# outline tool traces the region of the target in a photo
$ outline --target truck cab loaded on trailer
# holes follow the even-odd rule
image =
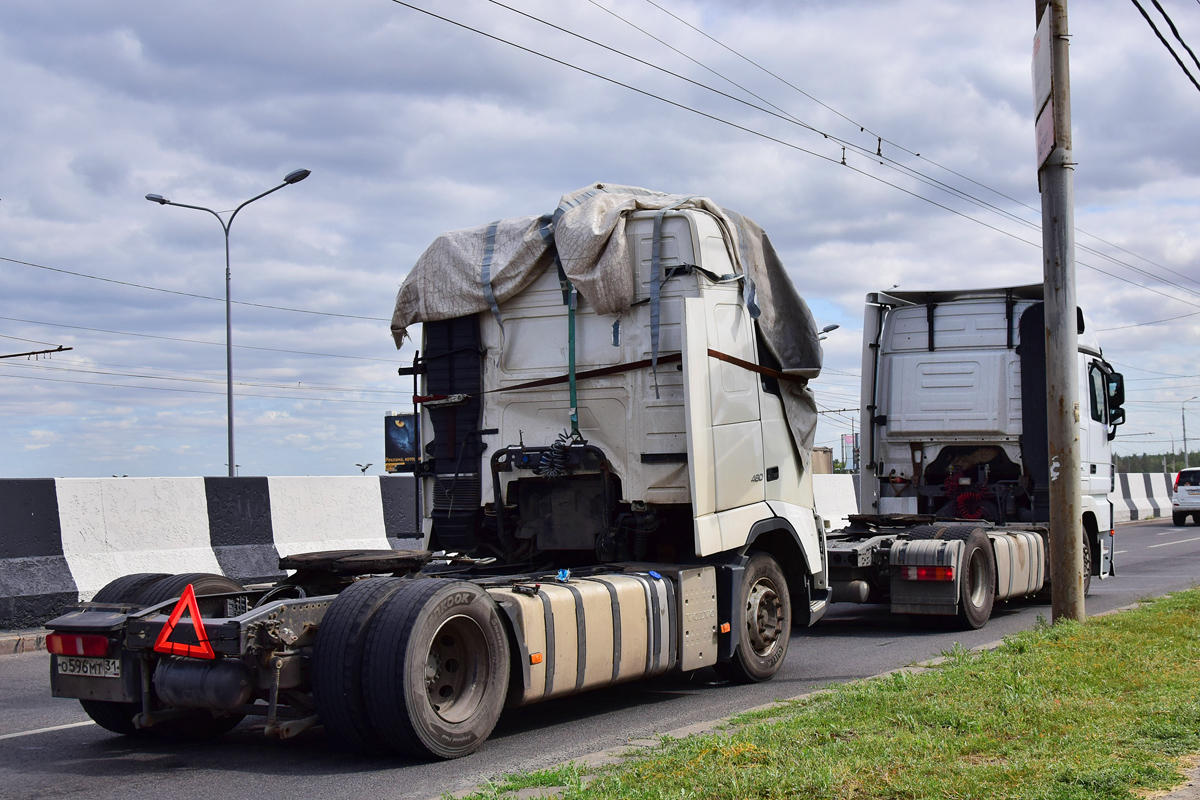
[[[289,576],[274,585],[243,587],[221,576],[130,575],[111,583],[78,610],[50,622],[53,693],[80,699],[93,720],[115,732],[197,737],[221,734],[247,714],[267,717],[267,733],[287,737],[317,723],[355,749],[389,750],[419,757],[451,758],[470,753],[488,737],[502,709],[677,670],[713,667],[734,681],[767,681],[784,663],[793,624],[812,625],[830,602],[822,523],[814,511],[810,459],[817,412],[809,384],[822,366],[817,327],[763,232],[753,222],[704,199],[598,184],[565,196],[553,214],[505,220],[440,236],[411,270],[398,295],[392,330],[398,346],[410,325],[422,323],[420,354],[409,369],[420,414],[417,476],[424,517],[425,550],[313,553],[280,559]]]

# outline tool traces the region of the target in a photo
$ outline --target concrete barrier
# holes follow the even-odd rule
[[[1114,522],[1119,523],[1165,517],[1170,515],[1174,477],[1174,473],[1118,473],[1114,490],[1107,496],[1113,506]],[[857,513],[858,489],[855,475],[836,474],[832,475],[813,475],[816,510],[828,524],[827,529],[834,530],[847,525],[846,514]]]
[[[132,572],[215,572],[244,583],[279,577],[278,557],[299,552],[341,549],[417,548],[421,545],[413,503],[413,480],[405,475],[372,477],[0,479],[0,628],[32,627],[58,614],[65,606],[90,598],[109,581]],[[1173,475],[1160,473],[1119,474],[1111,496],[1115,521],[1122,522],[1168,516]],[[815,506],[831,531],[843,527],[859,505],[856,475],[814,475]]]
[[[1114,522],[1119,523],[1165,517],[1170,515],[1173,491],[1174,474],[1170,473],[1118,473],[1115,487],[1108,497],[1113,504]]]
[[[64,555],[57,503],[55,481],[51,479],[31,480],[0,479],[0,628],[31,628],[77,600],[77,588]]]
[[[65,606],[87,600],[112,579],[135,572],[206,572],[223,574],[244,583],[279,577],[279,556],[316,550],[414,548],[421,546],[414,511],[412,478],[405,476],[366,477],[23,479],[0,480],[0,628],[32,627],[58,614]]]

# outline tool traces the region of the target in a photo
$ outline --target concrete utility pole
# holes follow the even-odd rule
[[[1052,587],[1052,619],[1085,619],[1081,514],[1081,465],[1079,454],[1078,340],[1074,245],[1073,188],[1067,10],[1066,0],[1035,0],[1038,32],[1034,48],[1035,111],[1038,115],[1039,184],[1042,198],[1043,255],[1045,294],[1047,417],[1050,470],[1050,575]],[[1048,102],[1042,99],[1047,77],[1050,85]]]
[[[1185,468],[1189,468],[1190,464],[1188,450],[1188,442],[1186,430],[1186,404],[1199,398],[1195,396],[1185,401],[1181,404],[1181,412],[1182,428]]]

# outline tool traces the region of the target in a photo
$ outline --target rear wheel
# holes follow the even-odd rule
[[[141,702],[128,703],[90,700],[80,700],[81,706],[91,719],[106,730],[123,735],[158,735],[178,739],[204,739],[219,736],[235,727],[243,719],[243,715],[230,714],[216,715],[204,710],[190,711],[183,716],[164,721],[149,728],[138,729],[132,720],[144,710]],[[240,591],[244,588],[224,576],[202,573],[175,575],[141,573],[124,576],[109,583],[93,596],[93,602],[126,603],[144,606],[157,605],[181,594],[188,584],[192,584],[197,596]]]
[[[744,616],[744,623],[737,632],[738,639],[733,657],[729,662],[719,662],[713,666],[724,678],[741,683],[753,683],[765,681],[773,677],[783,664],[790,643],[791,609],[790,596],[785,576],[775,559],[765,552],[754,552],[745,566],[738,597]]]
[[[1092,553],[1091,540],[1088,531],[1085,529],[1083,536],[1083,579],[1084,597],[1087,597],[1090,593],[1092,578]]]
[[[965,540],[959,564],[959,607],[958,618],[963,628],[978,629],[984,626],[990,617],[994,603],[995,593],[995,564],[991,544],[986,534],[981,530],[973,530]]]
[[[474,584],[453,580],[424,579],[403,581],[399,589],[388,598],[369,625],[363,664],[363,693],[372,726],[394,750],[418,758],[456,758],[473,752],[488,738],[500,715],[506,696],[510,672],[508,639],[496,604],[486,592]]]
[[[1172,514],[1172,521],[1175,526],[1182,526],[1186,524],[1187,519],[1188,515],[1185,513],[1180,513],[1176,512]]]
[[[103,603],[130,603],[149,585],[169,576],[165,573],[137,573],[118,578],[100,589],[92,598],[92,602]]]
[[[312,686],[319,717],[328,732],[352,749],[377,751],[386,749],[386,745],[372,727],[363,694],[362,667],[368,626],[384,602],[399,589],[403,578],[373,578],[356,582],[338,595],[321,621],[314,646],[312,662]]]
[[[147,585],[135,595],[133,601],[143,606],[153,606],[181,596],[188,585],[192,585],[196,597],[208,595],[238,592],[243,591],[243,587],[234,581],[221,575],[206,573],[185,573],[174,575],[169,575]]]

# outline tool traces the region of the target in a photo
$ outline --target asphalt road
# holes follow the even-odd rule
[[[712,671],[617,687],[505,713],[488,743],[472,756],[445,763],[416,763],[394,758],[369,758],[342,750],[318,729],[285,743],[264,738],[259,725],[249,720],[215,743],[187,744],[127,740],[91,725],[75,701],[48,697],[48,655],[37,653],[0,657],[0,798],[82,797],[121,800],[144,797],[170,797],[175,800],[257,796],[339,798],[360,794],[376,798],[429,798],[475,786],[485,779],[520,769],[534,769],[692,724],[708,721],[829,684],[864,677],[935,656],[958,642],[969,648],[1033,626],[1039,616],[1049,616],[1049,606],[1025,601],[998,605],[991,620],[980,632],[922,631],[890,616],[884,606],[838,605],[815,628],[794,632],[790,652],[781,673],[769,683],[746,687],[721,684]],[[1117,529],[1117,577],[1094,583],[1086,608],[1090,615],[1200,583],[1200,526],[1175,527],[1168,520],[1124,525]]]

